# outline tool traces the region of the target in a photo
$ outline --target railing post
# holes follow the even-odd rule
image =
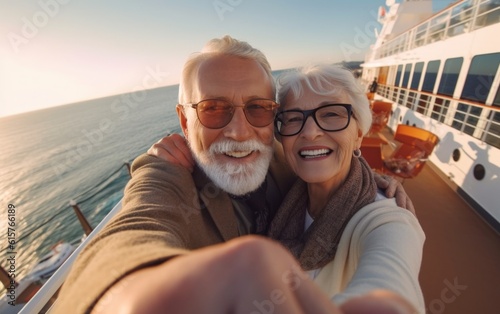
[[[0,267],[0,282],[2,282],[2,283],[7,290],[11,289],[11,285],[14,288],[18,286],[18,284],[1,265]]]
[[[82,213],[76,201],[72,200],[69,203],[69,204],[74,210],[81,225],[84,230],[84,231],[87,236],[91,233],[93,229],[85,217]]]
[[[131,166],[129,162],[127,161],[124,162],[124,163],[127,168],[130,178],[131,176]]]

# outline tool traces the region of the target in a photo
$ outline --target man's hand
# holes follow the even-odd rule
[[[377,185],[379,189],[385,190],[386,197],[391,198],[395,197],[397,205],[400,207],[405,208],[411,212],[416,216],[414,205],[404,189],[402,185],[399,181],[394,178],[390,176],[381,175],[377,173],[374,173],[374,177]]]
[[[254,236],[245,236],[221,244],[200,249],[186,255],[176,257],[160,265],[136,271],[122,279],[106,292],[94,308],[92,313],[184,313],[288,313],[340,313],[327,296],[309,279],[289,252],[279,244],[271,240]]]
[[[164,160],[168,162],[180,165],[192,172],[194,165],[194,160],[192,154],[184,137],[179,134],[172,134],[163,138],[154,144],[147,152],[150,155],[155,156]]]

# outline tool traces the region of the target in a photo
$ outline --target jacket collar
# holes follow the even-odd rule
[[[232,203],[227,193],[213,183],[199,167],[195,166],[193,173],[193,177],[201,202],[202,202],[201,206],[206,208],[211,217],[225,242],[239,236],[237,219],[233,207]]]

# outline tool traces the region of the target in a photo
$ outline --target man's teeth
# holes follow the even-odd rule
[[[328,149],[316,149],[314,150],[303,150],[299,152],[299,155],[302,157],[307,158],[311,158],[325,156],[327,155],[332,151]]]
[[[253,152],[251,151],[231,151],[229,152],[225,152],[226,155],[235,158],[242,158],[247,156],[251,154]]]

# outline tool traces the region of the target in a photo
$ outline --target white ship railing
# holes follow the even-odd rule
[[[426,92],[393,86],[383,85],[379,85],[377,92],[381,96],[393,101],[398,104],[420,113],[469,135],[500,149],[500,107],[481,104],[476,102],[439,95]]]
[[[484,27],[500,22],[500,0],[470,0],[460,2],[444,10],[440,13],[421,23],[384,44],[376,51],[374,55],[375,59],[383,58],[403,52],[441,40]]]
[[[77,248],[65,262],[51,277],[36,294],[22,309],[19,313],[22,314],[29,314],[38,313],[48,304],[51,299],[58,291],[64,282],[74,262],[81,251],[96,235],[120,210],[122,201],[120,200],[115,206]]]

